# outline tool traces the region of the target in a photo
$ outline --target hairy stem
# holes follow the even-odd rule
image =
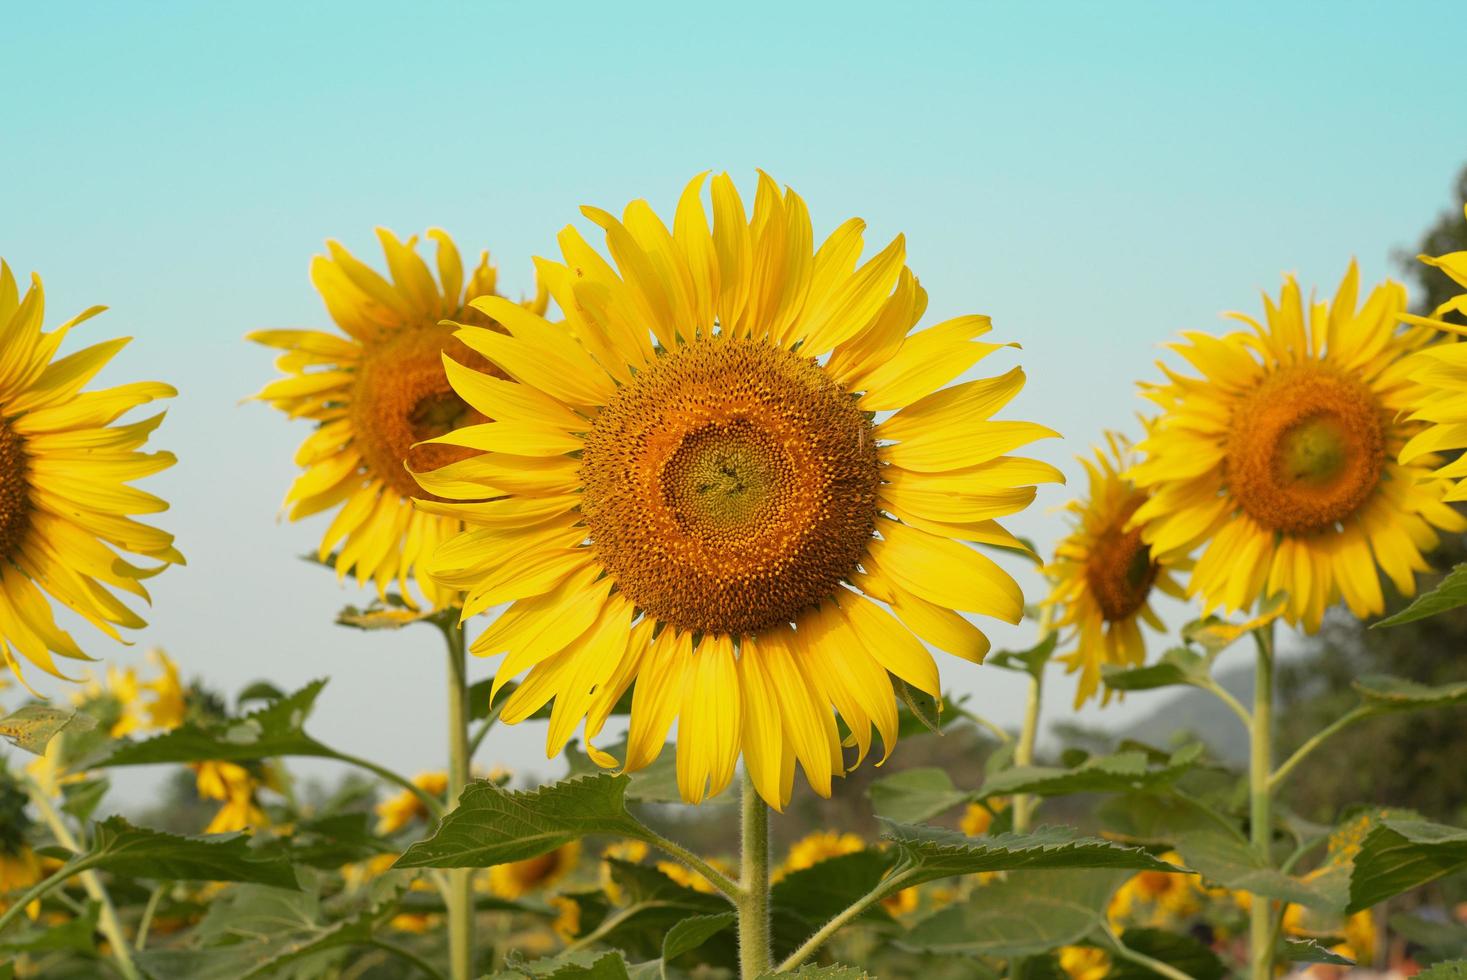
[[[711,885],[737,906],[742,899],[742,890],[739,883],[735,882],[713,867],[709,863],[681,845],[649,829],[646,841],[659,848],[708,880]]]
[[[746,768],[742,777],[741,810],[741,856],[740,895],[738,901],[738,931],[741,980],[754,980],[769,971],[771,958],[770,931],[770,864],[769,809],[757,791]]]

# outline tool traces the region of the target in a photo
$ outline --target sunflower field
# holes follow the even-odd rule
[[[400,667],[446,691],[426,718],[396,707],[393,676],[376,678],[377,702],[335,705],[371,727],[428,730],[440,748],[406,771],[320,731],[335,675],[360,670],[283,633],[274,641],[318,680],[220,685],[207,651],[126,648],[174,610],[150,593],[187,563],[156,478],[191,464],[168,450],[176,378],[135,367],[100,306],[57,313],[11,237],[0,278],[0,978],[567,980],[1106,980],[1377,976],[1467,978],[1467,790],[1457,791],[1467,720],[1467,220],[1467,179],[1428,249],[1400,266],[1419,291],[1348,264],[1323,283],[1286,273],[1211,329],[1184,322],[1127,378],[1096,368],[1091,384],[1134,390],[1133,415],[1102,419],[1096,444],[1066,439],[1026,389],[1024,318],[983,314],[983,293],[928,296],[920,235],[874,233],[842,180],[790,187],[762,168],[691,174],[637,198],[547,209],[528,289],[506,287],[488,253],[437,227],[405,235],[379,227],[371,253],[333,241],[300,263],[319,302],[314,323],[257,325],[230,340],[259,376],[255,392],[224,392],[295,440],[280,518],[312,535],[310,555],[275,554],[338,590],[340,635],[401,650]],[[544,733],[543,772],[487,762],[520,724]],[[1097,712],[1151,701],[1165,730],[1097,726]],[[1021,700],[954,688],[955,671],[981,667]],[[249,315],[246,270],[217,296]],[[117,793],[141,774],[153,781],[151,804]],[[201,607],[230,602],[224,580],[195,594]],[[234,521],[224,472],[215,520]]]

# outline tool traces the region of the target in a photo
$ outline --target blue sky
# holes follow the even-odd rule
[[[287,685],[330,673],[315,731],[408,771],[440,764],[442,663],[430,630],[369,637],[330,626],[336,609],[360,595],[292,557],[312,549],[322,524],[282,525],[275,518],[304,429],[242,399],[271,376],[270,356],[240,340],[249,328],[327,323],[307,278],[308,259],[334,236],[375,262],[372,227],[449,229],[466,253],[489,246],[510,290],[529,289],[531,255],[553,253],[554,235],[587,202],[614,209],[642,196],[666,214],[687,178],[704,169],[730,170],[747,190],[760,166],[807,199],[819,233],[853,213],[867,218],[873,244],[905,231],[910,262],[931,295],[930,318],[982,311],[1024,351],[989,367],[1023,363],[1031,380],[1009,416],[1045,422],[1067,435],[1039,452],[1065,467],[1109,426],[1127,428],[1139,405],[1131,387],[1178,329],[1218,327],[1221,309],[1253,309],[1286,270],[1331,291],[1353,254],[1369,279],[1398,273],[1391,256],[1448,206],[1452,177],[1467,159],[1467,121],[1459,94],[1467,11],[1461,4],[796,4],[357,4],[37,4],[7,8],[0,83],[7,105],[0,142],[0,251],[19,272],[45,275],[53,323],[96,301],[113,307],[86,336],[135,335],[105,379],[166,378],[182,390],[156,443],[179,452],[181,465],[148,485],[175,502],[165,519],[191,562],[158,580],[151,626],[134,649],[91,647],[117,663],[141,662],[145,645],[162,644],[191,673],[231,690],[261,675]],[[1001,722],[1017,720],[1020,685],[996,671],[948,661],[945,677]],[[538,729],[496,734],[480,760],[545,770]],[[1055,539],[1064,490],[1051,491],[1014,526],[1043,543]],[[1063,681],[1050,719],[1061,717],[1071,686]],[[997,642],[1018,642],[1024,632],[993,629]],[[1143,710],[1136,697],[1110,720]]]

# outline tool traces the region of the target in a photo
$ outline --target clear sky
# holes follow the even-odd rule
[[[178,453],[180,465],[146,485],[175,503],[164,519],[191,563],[156,580],[152,624],[133,649],[90,645],[115,663],[140,663],[146,645],[162,645],[192,674],[229,691],[262,676],[287,686],[331,674],[314,727],[319,736],[408,771],[441,766],[443,662],[431,630],[367,636],[330,625],[338,607],[364,597],[293,557],[313,549],[324,525],[276,522],[304,426],[242,400],[271,376],[270,355],[241,341],[248,329],[327,324],[306,274],[310,257],[332,236],[377,263],[372,227],[449,229],[466,254],[489,247],[510,290],[529,289],[531,255],[554,254],[554,234],[587,202],[616,210],[640,196],[667,214],[686,179],[704,169],[729,170],[750,193],[758,166],[806,197],[819,235],[853,213],[869,220],[868,243],[907,233],[909,261],[931,295],[930,319],[982,311],[1024,351],[987,362],[998,370],[1022,362],[1031,381],[1008,415],[1045,422],[1068,436],[1038,451],[1068,469],[1105,426],[1127,428],[1139,404],[1131,387],[1178,329],[1218,327],[1221,309],[1253,309],[1286,270],[1331,291],[1353,254],[1369,279],[1398,273],[1391,256],[1449,204],[1450,181],[1467,158],[1467,109],[1461,97],[1467,4],[934,3],[548,4],[466,3],[10,4],[1,15],[0,256],[46,277],[52,324],[95,302],[112,306],[84,335],[137,337],[103,380],[168,379],[182,390],[155,442]],[[1003,723],[1018,720],[1020,687],[1010,676],[946,659],[945,680]],[[479,760],[544,770],[540,731],[526,726],[492,738]],[[1047,545],[1060,529],[1057,488],[1014,526]],[[1063,681],[1049,719],[1061,718],[1072,686]],[[996,642],[1020,642],[1026,632],[994,628]],[[1143,709],[1134,697],[1112,720]]]

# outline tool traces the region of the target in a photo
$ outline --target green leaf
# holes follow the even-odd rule
[[[1012,795],[1018,793],[1052,796],[1080,793],[1111,793],[1136,791],[1172,781],[1194,766],[1203,753],[1202,743],[1193,743],[1173,753],[1165,766],[1152,767],[1145,752],[1132,751],[1090,758],[1080,765],[1069,769],[1050,767],[1019,767],[1010,769],[986,779],[978,794],[985,798]]]
[[[625,798],[629,779],[624,775],[599,774],[574,778],[528,791],[507,791],[487,781],[477,781],[466,787],[456,809],[447,814],[431,838],[411,845],[394,867],[487,867],[537,856],[592,833],[649,840],[651,833],[626,810]]]
[[[985,659],[985,665],[1026,673],[1036,677],[1042,674],[1054,651],[1058,642],[1058,633],[1051,631],[1042,637],[1034,646],[1022,651],[999,651],[988,655]]]
[[[606,902],[604,893],[571,895],[582,909],[580,928],[583,934],[596,933],[603,944],[619,948],[631,955],[650,957],[663,955],[665,939],[669,931],[680,922],[693,917],[715,916],[731,910],[728,901],[720,895],[703,893],[676,883],[656,867],[608,859],[612,881],[620,888],[622,904],[612,905]],[[735,958],[731,934],[723,944],[724,957],[731,966]],[[717,932],[704,936],[702,943],[708,943]]]
[[[110,783],[106,778],[89,778],[79,782],[65,784],[62,788],[63,803],[62,810],[83,823],[89,820],[109,789]]]
[[[1467,980],[1467,960],[1457,960],[1436,964],[1421,972],[1416,974],[1416,980]]]
[[[60,925],[45,926],[7,935],[6,940],[0,943],[0,952],[13,953],[34,953],[56,952],[89,953],[95,949],[94,936],[97,930],[99,903],[89,901],[81,915],[72,917]]]
[[[1454,922],[1441,922],[1405,914],[1392,915],[1389,922],[1391,932],[1425,949],[1434,960],[1450,960],[1467,956],[1467,926]]]
[[[73,861],[73,873],[86,869],[99,869],[123,876],[159,880],[184,880],[256,882],[286,889],[295,889],[299,887],[291,864],[281,856],[252,849],[249,837],[243,834],[185,837],[137,827],[118,815],[93,825],[90,847]]]
[[[1178,647],[1167,651],[1154,663],[1142,667],[1123,668],[1107,665],[1102,668],[1102,678],[1107,687],[1123,691],[1148,690],[1179,685],[1191,685],[1207,677],[1208,664],[1207,659],[1186,647]]]
[[[1339,955],[1322,946],[1316,939],[1287,939],[1278,950],[1276,956],[1280,962],[1296,962],[1319,963],[1343,966],[1355,966],[1355,961]]]
[[[893,841],[901,854],[892,878],[901,877],[900,887],[950,876],[1005,870],[1092,868],[1175,871],[1181,870],[1141,849],[1082,835],[1067,827],[1042,827],[1025,834],[1011,833],[975,838],[930,826],[885,823],[885,837]]]
[[[1121,936],[1122,943],[1130,949],[1173,967],[1196,980],[1221,980],[1226,974],[1225,966],[1215,953],[1192,936],[1160,929],[1146,928],[1127,928]],[[1113,958],[1113,965],[1105,980],[1140,980],[1159,976],[1157,972],[1143,965],[1117,956]]]
[[[944,769],[933,767],[908,769],[874,781],[867,791],[877,816],[901,823],[920,823],[972,798],[972,793],[957,789]]]
[[[1453,568],[1435,588],[1418,596],[1404,610],[1373,624],[1372,628],[1391,627],[1401,625],[1443,613],[1467,604],[1467,562]]]
[[[870,974],[859,968],[837,964],[820,966],[808,964],[791,973],[763,974],[758,980],[873,980]]]
[[[1013,958],[1037,954],[1084,939],[1104,922],[1105,910],[1115,892],[1130,874],[1117,870],[1058,870],[1033,872],[978,886],[966,901],[943,908],[917,923],[899,942],[901,946],[929,952]]]
[[[293,965],[301,966],[301,976],[322,976],[321,962],[311,962],[335,950],[369,944],[395,904],[392,900],[335,922],[322,922],[320,901],[314,890],[287,892],[262,886],[246,885],[230,890],[212,903],[193,935],[205,945],[194,948],[172,948],[151,950],[138,954],[138,962],[154,980],[241,980],[268,975],[281,977],[281,970]]]
[[[520,980],[527,977],[536,980],[630,980],[627,963],[622,953],[616,950],[580,951],[563,953],[558,956],[529,961],[517,959],[507,963],[505,969],[489,976],[488,980]]]
[[[1176,846],[1187,866],[1198,872],[1206,880],[1225,887],[1317,908],[1336,908],[1337,904],[1330,895],[1309,883],[1269,866],[1251,845],[1238,837],[1215,830],[1200,830],[1178,837]]]
[[[322,679],[241,718],[210,722],[189,722],[164,734],[139,742],[123,741],[97,765],[116,766],[215,760],[246,761],[282,756],[334,757],[334,751],[305,734],[302,727],[326,681]]]
[[[900,678],[892,674],[891,679],[895,689],[907,711],[902,714],[910,714],[922,727],[935,734],[942,734],[943,723],[941,703],[931,695],[912,687]]]
[[[1387,899],[1467,866],[1467,831],[1421,820],[1385,819],[1376,825],[1366,837],[1356,858],[1350,880],[1348,913],[1370,908]]]
[[[1352,685],[1369,706],[1380,713],[1467,704],[1467,682],[1433,686],[1387,675],[1368,675],[1355,680]]]
[[[1111,833],[1133,842],[1158,845],[1173,845],[1185,835],[1201,831],[1215,831],[1230,823],[1227,817],[1199,801],[1167,792],[1140,792],[1109,798],[1100,804],[1097,813],[1103,827]]]
[[[664,963],[669,962],[684,953],[689,952],[703,945],[708,939],[730,927],[736,922],[737,916],[735,912],[730,911],[713,914],[694,916],[681,919],[669,929],[663,941],[662,958]]]
[[[774,885],[771,891],[773,942],[778,959],[794,950],[814,931],[874,889],[892,867],[896,856],[887,850],[869,848],[864,850],[819,861],[810,867],[791,872]],[[893,920],[878,902],[864,910],[855,921],[867,924],[891,924]]]
[[[18,748],[35,755],[44,755],[48,744],[52,739],[66,730],[85,731],[95,727],[96,721],[92,716],[83,712],[68,711],[31,703],[0,719],[0,736],[7,739]]]

